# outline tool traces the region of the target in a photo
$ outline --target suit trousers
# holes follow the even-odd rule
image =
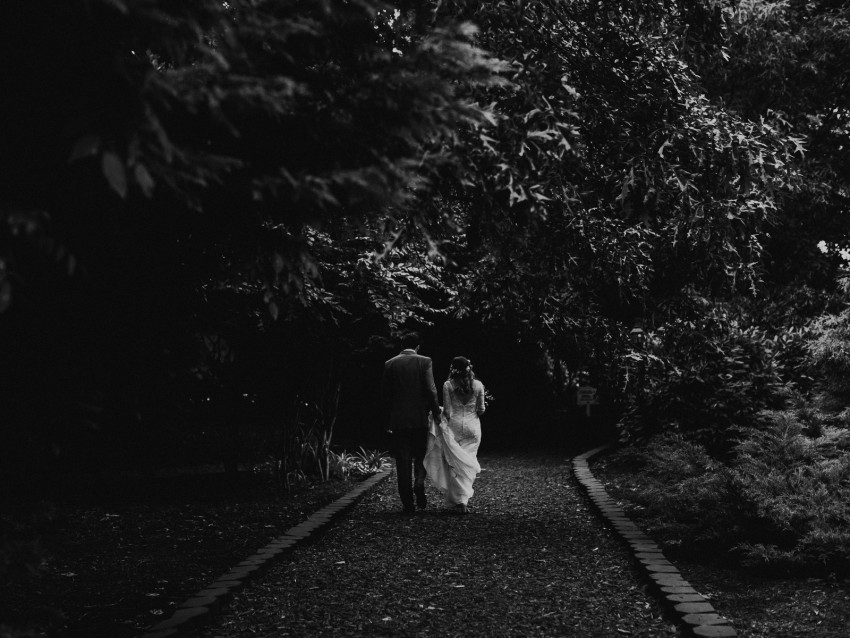
[[[392,435],[392,450],[395,455],[399,493],[403,506],[407,509],[412,508],[414,503],[414,490],[413,479],[415,478],[417,490],[424,491],[424,480],[426,476],[426,472],[423,462],[427,450],[428,430],[424,428],[416,428],[395,430]]]

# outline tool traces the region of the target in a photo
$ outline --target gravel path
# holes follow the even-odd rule
[[[300,548],[234,597],[229,606],[199,633],[205,638],[237,636],[516,636],[672,636],[677,632],[641,584],[627,551],[601,524],[579,492],[564,457],[484,456],[470,515],[461,516],[442,511],[437,489],[428,487],[429,509],[413,517],[402,517],[393,475],[314,542]]]

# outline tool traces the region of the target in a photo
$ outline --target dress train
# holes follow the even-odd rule
[[[465,505],[474,493],[472,485],[481,469],[476,457],[478,440],[470,441],[469,450],[457,442],[445,418],[438,421],[432,418],[430,422],[427,449],[424,462],[428,477],[445,495],[445,501],[448,506]]]

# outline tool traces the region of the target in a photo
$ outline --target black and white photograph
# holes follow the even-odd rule
[[[834,0],[4,0],[0,5],[0,638],[508,638],[850,638],[850,1]]]

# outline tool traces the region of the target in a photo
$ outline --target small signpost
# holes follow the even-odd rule
[[[590,386],[585,386],[577,388],[576,402],[578,406],[584,405],[586,408],[586,416],[591,417],[591,405],[598,405],[599,401],[597,395],[597,388]]]

